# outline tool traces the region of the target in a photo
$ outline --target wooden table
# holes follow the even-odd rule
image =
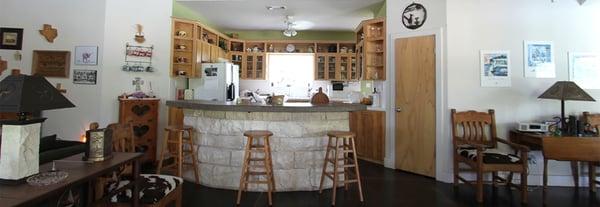
[[[9,206],[33,206],[53,197],[59,196],[65,191],[72,187],[92,181],[96,178],[112,171],[126,164],[133,163],[133,179],[131,183],[132,193],[132,206],[139,207],[139,188],[138,184],[140,171],[140,165],[139,161],[143,154],[141,153],[113,153],[113,157],[107,161],[93,163],[79,162],[71,162],[74,161],[81,161],[83,154],[80,154],[65,158],[66,162],[56,161],[56,169],[70,173],[67,179],[57,184],[39,187],[32,186],[27,184],[23,184],[11,186],[7,185],[0,185],[0,207]],[[40,172],[48,171],[53,167],[51,162],[40,166]],[[90,184],[88,184],[87,206],[91,206],[92,199],[91,194]],[[111,197],[110,194],[105,200]]]
[[[552,135],[548,133],[542,133],[522,132],[515,130],[511,130],[509,138],[511,142],[527,146],[533,151],[542,151],[542,139],[545,137],[551,137]],[[574,183],[575,187],[579,187],[579,166],[577,161],[571,161],[571,170]],[[510,175],[509,179],[513,177]]]

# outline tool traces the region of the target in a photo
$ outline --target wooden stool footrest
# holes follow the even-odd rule
[[[258,175],[267,175],[267,172],[265,171],[259,171],[261,172],[257,171],[250,171],[246,173],[249,175],[255,176]]]

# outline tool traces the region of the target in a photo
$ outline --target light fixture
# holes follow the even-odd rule
[[[266,9],[270,11],[281,10],[285,10],[288,8],[285,6],[266,6]]]
[[[293,17],[291,16],[286,16],[286,19],[284,20],[285,26],[286,24],[286,28],[283,32],[283,35],[287,37],[293,37],[297,35],[298,34],[296,30],[293,28],[295,25],[293,21]]]

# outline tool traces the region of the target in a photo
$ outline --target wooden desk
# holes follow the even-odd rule
[[[132,189],[133,193],[132,202],[132,206],[139,207],[139,187],[138,185],[140,169],[140,165],[139,161],[143,154],[141,153],[113,153],[113,158],[102,162],[93,163],[75,162],[56,162],[56,168],[69,173],[68,179],[53,185],[37,187],[26,184],[22,184],[13,186],[3,185],[0,186],[0,207],[9,206],[33,206],[55,196],[60,196],[63,192],[71,187],[89,182],[100,176],[110,172],[126,164],[133,163],[133,174]],[[47,163],[40,166],[40,172],[50,171],[53,163]],[[79,154],[64,159],[62,160],[81,161],[83,154]],[[92,198],[88,188],[88,206],[91,206]]]
[[[522,132],[515,130],[511,130],[509,138],[511,142],[527,146],[533,151],[542,151],[542,139],[545,137],[549,137],[553,135],[546,133],[536,133]],[[571,161],[571,171],[575,187],[579,187],[579,166],[577,161]],[[511,176],[508,178],[512,178],[512,174]]]

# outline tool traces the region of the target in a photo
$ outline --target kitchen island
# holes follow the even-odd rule
[[[309,191],[318,190],[327,141],[326,132],[330,130],[349,130],[349,112],[366,110],[366,106],[358,104],[333,103],[324,105],[313,105],[309,103],[289,103],[279,106],[274,106],[262,104],[237,104],[233,102],[220,102],[188,100],[167,101],[167,106],[180,108],[184,109],[184,124],[192,126],[197,130],[195,142],[198,146],[200,176],[201,184],[209,187],[238,190],[239,185],[245,140],[243,132],[247,130],[268,130],[274,133],[271,142],[276,191]],[[266,191],[266,185],[249,185],[249,191]],[[188,170],[183,176],[189,180],[194,180],[192,171]],[[326,182],[326,187],[331,187],[331,182]]]

